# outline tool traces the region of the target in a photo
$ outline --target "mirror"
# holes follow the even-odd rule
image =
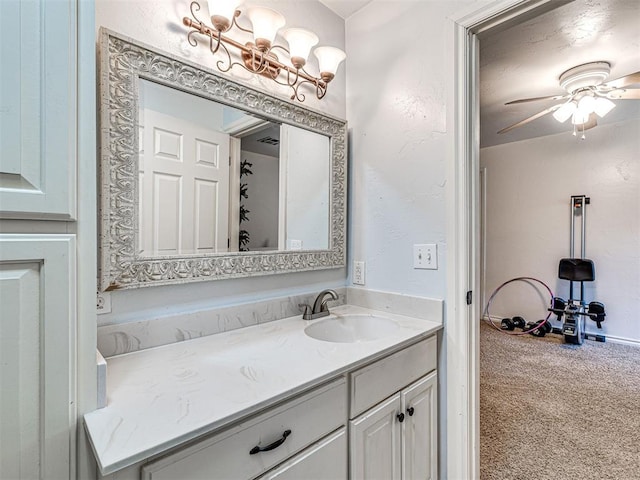
[[[158,51],[102,28],[101,33],[101,242],[100,289],[105,290],[340,267],[345,264],[345,230],[346,186],[345,157],[346,123],[224,78],[217,73]]]
[[[138,90],[139,106],[138,120],[139,136],[138,178],[139,182],[138,235],[140,256],[234,252],[241,251],[320,250],[329,248],[330,140],[328,136],[283,123],[266,120],[261,116],[139,78]]]

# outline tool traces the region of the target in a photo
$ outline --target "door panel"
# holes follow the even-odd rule
[[[410,386],[402,392],[402,406],[406,416],[402,426],[403,432],[402,459],[403,480],[435,480],[437,476],[437,377],[435,372]]]
[[[75,114],[76,68],[76,6],[74,1],[59,1],[34,0],[30,1],[0,1],[0,64],[2,68],[2,80],[0,84],[0,217],[9,218],[67,220],[75,218],[76,153],[75,148],[77,132]]]
[[[72,477],[75,433],[74,350],[75,314],[72,308],[75,289],[71,276],[75,269],[75,237],[64,235],[0,235],[0,368],[0,479],[32,479],[43,478],[68,479]]]
[[[192,253],[211,253],[227,251],[228,231],[229,161],[229,136],[176,117],[160,113],[150,109],[144,109],[140,120],[145,122],[140,131],[143,136],[141,140],[139,168],[141,197],[139,208],[146,215],[140,215],[140,243],[143,255],[156,255]]]
[[[400,395],[399,393],[350,422],[350,464],[351,480],[392,480],[401,478],[401,430],[396,416],[400,411]]]

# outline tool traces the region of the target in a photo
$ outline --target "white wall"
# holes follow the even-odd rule
[[[249,221],[241,223],[240,228],[249,231],[250,241],[246,247],[251,251],[263,249],[277,250],[278,246],[279,180],[279,158],[246,151],[242,151],[241,156],[242,161],[246,160],[252,164],[251,170],[254,174],[242,177],[241,182],[247,184],[247,199],[243,199],[242,202],[250,213],[247,214]]]
[[[330,143],[328,137],[296,127],[283,125],[281,139],[281,156],[286,156],[286,196],[286,247],[291,249],[291,240],[299,240],[302,244],[302,249],[328,249],[330,232],[329,212],[330,167],[331,161]]]
[[[453,105],[447,104],[447,92],[454,83],[449,66],[453,49],[447,42],[452,38],[447,17],[473,2],[438,1],[374,1],[347,19],[347,114],[350,130],[350,178],[351,260],[366,261],[366,288],[439,298],[445,298],[446,242],[445,200],[447,151],[450,138],[447,134],[447,113],[453,111]],[[439,270],[413,270],[413,245],[419,243],[437,243]]]
[[[284,274],[246,279],[200,282],[177,286],[157,287],[111,292],[112,313],[98,316],[99,325],[127,322],[179,312],[234,304],[253,300],[312,291],[344,285],[346,272],[343,268],[322,271]],[[189,46],[186,41],[186,28],[182,24],[182,18],[189,15],[189,0],[96,0],[96,29],[103,26],[178,56],[212,67],[214,63],[206,44],[202,43],[196,48]],[[276,8],[287,18],[288,26],[301,26],[317,32],[323,45],[331,45],[344,49],[344,21],[317,0],[299,1],[283,1],[267,0],[258,3]],[[345,66],[342,64],[325,98],[320,101],[307,94],[306,106],[337,117],[345,118]],[[239,71],[234,70],[233,76],[267,91],[276,92],[283,98],[290,98],[287,90],[274,90],[277,85],[258,76],[248,76]],[[203,0],[202,20],[209,17]],[[309,71],[315,71],[315,59],[311,58],[309,66]]]
[[[597,300],[606,304],[607,319],[598,333],[640,341],[640,135],[640,120],[600,126],[586,132],[587,140],[580,140],[567,133],[481,149],[481,164],[487,168],[487,289],[489,293],[501,283],[513,277],[525,275],[541,279],[559,296],[568,298],[568,282],[557,279],[558,260],[569,255],[570,196],[584,194],[591,197],[591,205],[587,206],[586,255],[594,261],[596,269],[596,281],[586,285],[586,301]],[[516,288],[507,287],[496,299],[490,313],[501,316],[522,315],[529,320],[544,317],[545,302],[529,287]],[[588,320],[587,330],[597,331],[595,323]]]

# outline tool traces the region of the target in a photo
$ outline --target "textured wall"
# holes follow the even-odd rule
[[[517,276],[526,275],[541,279],[563,298],[568,297],[568,282],[557,279],[558,260],[569,254],[570,196],[584,194],[591,197],[591,204],[587,208],[586,255],[596,263],[596,282],[587,285],[585,299],[605,302],[608,316],[600,333],[640,341],[640,170],[640,119],[611,125],[599,126],[586,132],[586,140],[580,140],[567,133],[481,149],[481,162],[487,169],[487,258],[486,281],[489,294],[501,282]],[[529,319],[538,319],[544,312],[544,303],[530,287],[514,287],[508,286],[496,299],[492,314],[503,316],[522,315]],[[588,321],[587,330],[597,331],[595,323]]]
[[[99,325],[129,322],[184,312],[234,304],[332,287],[345,285],[346,272],[343,268],[323,271],[286,274],[246,279],[204,282],[175,286],[145,288],[112,293],[112,313],[98,316]],[[186,29],[182,24],[182,16],[189,16],[189,1],[185,0],[96,0],[96,29],[103,26],[178,56],[210,66],[214,63],[206,45],[201,43],[197,49],[186,45]],[[344,21],[329,9],[316,0],[302,1],[264,1],[259,3],[278,9],[287,18],[288,26],[302,26],[317,32],[323,44],[332,45],[344,49]],[[345,67],[343,63],[324,100],[317,101],[308,96],[305,104],[309,107],[341,118],[345,118]],[[238,72],[238,77],[260,88],[276,93],[273,82],[267,82],[257,77],[247,77]],[[202,19],[207,17],[204,0]],[[288,97],[286,91],[280,91],[280,95]]]
[[[447,77],[449,58],[446,53],[448,27],[447,16],[459,9],[465,2],[427,1],[409,1],[395,2],[375,0],[347,20],[347,47],[349,58],[347,69],[347,114],[350,130],[350,214],[351,230],[350,259],[366,261],[366,288],[439,298],[445,297],[446,242],[445,235],[445,197],[447,141],[446,123],[447,107],[447,90],[454,80]],[[412,254],[415,243],[438,243],[439,270],[414,270]]]

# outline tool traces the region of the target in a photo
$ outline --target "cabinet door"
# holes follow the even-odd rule
[[[347,480],[347,454],[346,427],[339,430],[313,445],[272,471],[260,477],[259,480]]]
[[[405,414],[405,420],[402,425],[403,434],[402,457],[402,478],[406,480],[435,480],[437,476],[437,377],[435,372],[407,387],[401,393],[403,410]]]
[[[2,68],[2,80],[0,84],[0,218],[14,218],[67,220],[75,218],[76,153],[76,98],[77,0],[56,1],[39,0],[23,1],[1,0],[0,5],[0,64]]]
[[[74,349],[75,315],[73,307],[75,287],[71,276],[75,270],[74,237],[65,235],[0,235],[0,479],[74,479],[74,452],[75,430],[72,425],[75,421]]]
[[[401,430],[397,416],[401,411],[400,392],[350,422],[350,479],[355,480],[392,480],[401,478]]]

